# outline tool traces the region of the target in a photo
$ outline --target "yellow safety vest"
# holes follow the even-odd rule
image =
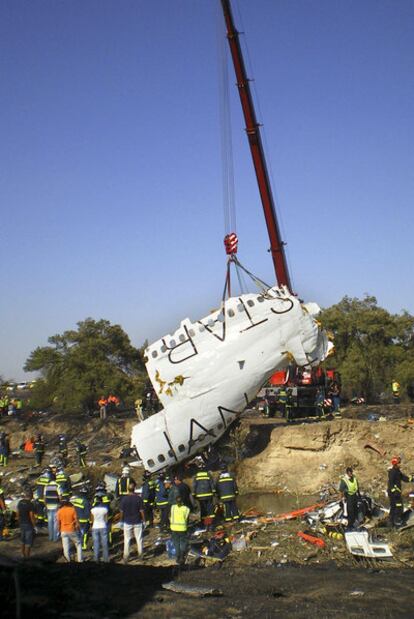
[[[350,496],[355,495],[358,490],[358,483],[356,478],[355,475],[352,482],[347,476],[345,476],[342,478],[345,483],[347,487],[348,495]]]
[[[187,523],[190,511],[188,507],[184,505],[174,505],[171,507],[170,518],[170,527],[171,531],[183,532],[187,531]]]
[[[399,392],[400,388],[400,385],[398,381],[394,381],[392,384],[392,390],[394,394]]]

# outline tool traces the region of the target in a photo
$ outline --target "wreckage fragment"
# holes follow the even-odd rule
[[[393,556],[387,543],[376,541],[375,542],[370,540],[369,535],[367,531],[352,531],[348,532],[345,532],[345,539],[347,547],[350,553],[356,556],[361,556],[369,558],[390,558]]]
[[[150,378],[164,409],[133,427],[131,445],[136,448],[146,470],[155,471],[174,465],[203,450],[210,444],[216,442],[225,431],[255,397],[265,381],[277,370],[286,368],[293,358],[298,366],[317,366],[326,356],[330,347],[327,336],[315,318],[320,308],[315,304],[303,304],[285,288],[273,287],[259,294],[246,294],[226,300],[220,309],[195,323],[185,318],[176,333],[163,337],[146,349],[146,366]]]

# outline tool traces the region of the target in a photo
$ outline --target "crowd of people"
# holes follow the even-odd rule
[[[87,475],[82,475],[84,481],[73,484],[67,471],[68,461],[68,440],[64,434],[58,435],[57,450],[48,465],[44,468],[45,443],[41,433],[24,441],[30,443],[36,466],[42,470],[33,484],[24,486],[24,495],[17,505],[17,515],[21,538],[21,553],[24,558],[28,558],[37,532],[47,528],[48,540],[53,543],[61,541],[64,559],[69,562],[74,551],[78,562],[83,562],[86,551],[93,550],[94,561],[110,562],[113,532],[123,530],[123,548],[122,561],[127,564],[131,550],[131,543],[135,539],[138,557],[142,557],[144,548],[144,532],[146,528],[158,528],[162,534],[170,538],[177,564],[183,566],[188,548],[188,527],[200,526],[209,531],[213,531],[218,523],[236,521],[240,518],[236,502],[238,492],[237,483],[233,474],[223,465],[216,477],[202,464],[198,467],[190,487],[177,472],[152,474],[146,471],[139,486],[132,475],[130,466],[125,461],[112,493],[102,479],[92,488]],[[80,473],[87,465],[86,458],[87,448],[79,439],[74,439],[69,455],[74,454]],[[0,540],[5,524],[5,510],[4,495],[0,488]]]

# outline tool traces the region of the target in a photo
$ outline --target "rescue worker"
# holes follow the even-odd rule
[[[139,422],[144,421],[145,418],[144,417],[142,405],[143,404],[143,400],[140,398],[139,398],[135,400],[134,405],[136,414]]]
[[[188,536],[187,532],[188,526],[188,520],[191,509],[182,503],[181,496],[178,495],[176,499],[176,503],[171,506],[170,521],[171,537],[176,553],[176,562],[179,567],[184,566],[186,558],[188,543]]]
[[[112,504],[113,498],[114,498],[112,494],[107,492],[105,483],[106,482],[102,481],[97,483],[95,491],[95,495],[92,503],[92,507],[95,507],[97,504],[97,497],[101,497],[102,501],[102,505],[107,508],[108,512],[107,524],[108,530],[108,541],[110,546],[112,543],[112,524],[114,516],[114,512]]]
[[[339,417],[341,416],[340,411],[340,394],[341,392],[339,384],[334,380],[329,387],[328,396],[332,401],[332,405],[334,416]]]
[[[287,423],[291,423],[289,422],[293,419],[293,415],[294,399],[292,389],[288,388],[286,391],[285,415],[286,417]]]
[[[98,401],[99,411],[99,416],[101,420],[105,420],[107,416],[107,410],[108,400],[102,395]]]
[[[58,440],[58,448],[59,456],[64,466],[68,465],[67,464],[68,451],[67,442],[66,436],[64,434],[60,434]]]
[[[178,496],[180,496],[182,500],[183,505],[186,505],[191,510],[193,506],[190,488],[188,486],[182,479],[180,475],[175,475],[168,496],[168,501],[170,506],[175,504]]]
[[[146,524],[151,527],[153,526],[154,522],[154,512],[153,514],[155,498],[156,490],[156,481],[152,477],[149,472],[145,471],[143,476],[142,493],[142,498],[144,506],[145,518]]]
[[[277,396],[277,403],[278,409],[282,416],[283,417],[287,416],[286,415],[286,410],[285,410],[287,398],[287,394],[286,390],[284,386],[282,386],[281,388],[280,386]]]
[[[56,477],[52,471],[48,470],[48,482],[45,486],[44,491],[44,501],[46,509],[48,527],[49,541],[57,541],[59,537],[56,518],[57,511],[60,505],[60,498],[59,487],[56,481]]]
[[[193,481],[193,495],[199,503],[200,507],[200,518],[203,523],[208,529],[211,527],[214,516],[214,510],[213,499],[215,492],[214,483],[212,478],[206,467],[202,466],[198,472],[197,472]]]
[[[71,489],[71,483],[69,475],[66,473],[62,467],[58,467],[56,474],[56,481],[59,487],[60,495],[65,495],[66,496],[70,495]]]
[[[397,380],[393,379],[391,384],[392,390],[393,400],[396,404],[400,402],[400,391],[401,387],[399,382]]]
[[[35,502],[34,500],[35,508],[36,526],[42,527],[47,524],[47,516],[45,503],[44,498],[44,491],[50,480],[50,469],[47,467],[37,479],[35,483]]]
[[[156,508],[160,511],[160,518],[159,527],[164,531],[168,531],[168,527],[170,506],[168,500],[168,496],[171,485],[171,480],[162,473],[160,473],[156,482],[155,495],[155,504]]]
[[[228,522],[239,519],[240,515],[236,503],[236,498],[238,491],[237,483],[235,477],[228,470],[227,465],[222,465],[222,471],[219,476],[216,483],[216,490],[218,498],[223,505],[224,515],[224,520]]]
[[[402,490],[402,481],[407,482],[413,482],[414,476],[412,475],[406,475],[400,470],[401,458],[396,456],[391,459],[391,466],[388,470],[388,486],[387,490],[390,503],[390,512],[389,517],[391,526],[396,527],[401,526],[402,522],[403,509]]]
[[[10,442],[9,437],[6,432],[1,432],[0,437],[0,466],[6,467],[8,463],[8,461],[10,450]]]
[[[75,446],[78,459],[78,464],[81,468],[85,468],[86,466],[86,462],[87,446],[82,443],[78,438],[75,442]]]
[[[130,493],[128,489],[131,482],[136,483],[134,479],[130,475],[130,468],[125,462],[122,469],[121,476],[117,481],[115,491],[115,495],[117,499]]]
[[[3,534],[5,527],[5,522],[6,506],[5,502],[4,491],[2,487],[1,486],[1,479],[0,481],[0,541],[3,541]]]
[[[348,521],[348,528],[352,528],[357,520],[358,514],[359,484],[353,473],[352,467],[347,467],[345,476],[342,477],[340,482],[339,489],[343,498],[344,508],[344,515]]]
[[[35,458],[36,466],[41,466],[43,460],[45,448],[45,445],[42,437],[41,434],[38,434],[35,441],[34,446]]]
[[[81,487],[79,490],[71,500],[72,505],[75,507],[76,512],[79,523],[81,537],[82,549],[87,551],[87,544],[90,527],[90,519],[91,507],[86,487]]]

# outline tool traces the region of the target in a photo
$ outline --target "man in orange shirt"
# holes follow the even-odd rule
[[[80,537],[80,528],[75,508],[73,506],[67,498],[65,498],[63,504],[57,512],[56,518],[58,530],[60,532],[62,541],[63,553],[67,561],[70,562],[70,543],[72,542],[76,548],[77,554],[77,562],[83,562],[81,538]]]

